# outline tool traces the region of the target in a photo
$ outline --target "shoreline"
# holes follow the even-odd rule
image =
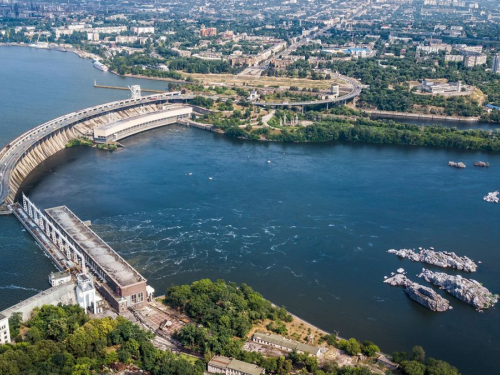
[[[480,122],[481,118],[477,117],[449,116],[444,115],[422,114],[402,112],[384,111],[374,110],[370,110],[360,109],[364,112],[368,113],[370,116],[370,118],[375,117],[385,119],[398,119],[402,118],[406,119],[423,120],[427,121],[431,120],[435,120],[455,122],[475,123]]]

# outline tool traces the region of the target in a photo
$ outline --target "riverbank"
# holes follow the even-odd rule
[[[229,137],[253,140],[301,143],[307,143],[330,142],[334,141],[352,143],[363,143],[452,148],[465,150],[500,151],[500,137],[493,132],[480,129],[472,129],[462,130],[441,126],[423,126],[386,121],[376,121],[358,117],[354,120],[347,118],[339,118],[337,114],[330,117],[324,117],[307,126],[297,126],[279,127],[261,126],[256,128],[250,127],[241,127],[240,124],[229,123],[223,119],[206,114],[205,121],[210,119],[214,129],[219,129]]]
[[[449,121],[458,122],[475,123],[480,121],[479,117],[448,116],[431,114],[421,114],[415,113],[395,112],[390,111],[368,110],[363,110],[363,112],[369,113],[371,118],[380,119],[401,119],[424,120],[430,120]]]

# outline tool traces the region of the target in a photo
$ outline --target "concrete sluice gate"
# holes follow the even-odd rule
[[[41,163],[58,152],[64,149],[70,140],[85,137],[103,143],[114,141],[154,128],[174,123],[181,119],[190,117],[192,110],[190,106],[166,104],[167,96],[159,95],[155,97],[146,97],[141,99],[110,103],[80,111],[75,114],[71,114],[41,125],[24,134],[10,144],[0,152],[0,184],[0,203],[12,204],[18,196],[20,186],[27,176]],[[106,129],[99,134],[105,134],[104,138],[96,139],[95,136],[99,129]]]

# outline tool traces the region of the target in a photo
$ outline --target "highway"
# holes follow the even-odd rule
[[[345,95],[334,98],[322,100],[299,102],[253,102],[254,105],[261,106],[279,107],[280,106],[302,106],[324,104],[340,102],[352,99],[360,95],[363,86],[356,80],[352,78],[344,76],[338,76],[343,80],[351,84],[353,88],[352,91]]]
[[[139,99],[126,99],[103,104],[73,112],[49,121],[38,126],[24,133],[0,151],[0,206],[6,203],[14,203],[6,201],[10,193],[10,178],[12,172],[23,155],[32,147],[52,133],[92,116],[99,115],[133,106],[152,103],[170,99],[192,99],[192,96],[175,93],[162,93],[147,96]]]

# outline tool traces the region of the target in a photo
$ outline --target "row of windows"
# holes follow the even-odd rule
[[[139,292],[141,293],[131,295],[131,298],[132,304],[140,303],[144,301],[144,296],[142,292]]]
[[[174,118],[174,116],[171,117],[169,117],[150,121],[138,124],[119,131],[109,136],[109,138],[114,137],[115,137],[124,133],[128,133],[134,129],[146,127],[148,125],[156,123],[165,121],[166,120],[170,120]],[[189,117],[187,113],[182,115],[178,115],[176,120]],[[106,137],[104,136],[99,136],[95,138],[102,140],[106,139]]]

